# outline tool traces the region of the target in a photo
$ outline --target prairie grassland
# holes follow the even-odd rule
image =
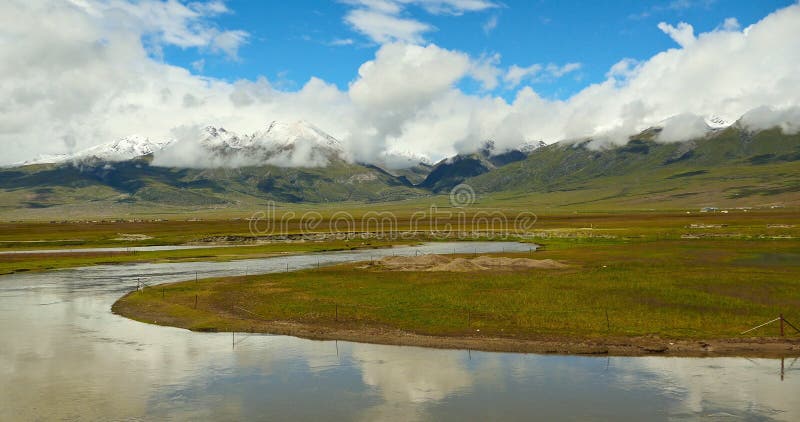
[[[239,219],[228,220],[115,222],[21,223],[0,223],[0,250],[69,249],[114,246],[118,247],[199,243],[210,247],[190,250],[126,253],[75,253],[6,255],[0,254],[0,273],[116,263],[173,260],[229,260],[259,257],[282,253],[297,253],[383,246],[436,239],[423,233],[411,239],[387,237],[382,239],[329,240],[301,242],[280,242],[248,245],[246,241],[255,239],[248,221]],[[733,210],[729,213],[648,212],[563,214],[540,214],[535,224],[525,235],[526,241],[547,242],[548,249],[581,247],[591,245],[613,245],[636,241],[677,240],[687,237],[697,237],[701,239],[763,239],[800,237],[800,213],[784,209],[770,210]],[[458,217],[433,221],[429,219],[413,220],[411,209],[400,208],[394,211],[397,218],[392,228],[400,231],[414,229],[425,231],[438,225],[457,224]],[[199,241],[218,236],[233,236],[243,241],[233,247],[214,247],[214,242],[204,243]],[[382,208],[350,209],[357,222],[367,213],[389,211]],[[298,217],[281,229],[289,234],[303,231]],[[323,232],[330,229],[330,222],[323,219],[316,231]],[[512,208],[502,211],[510,217],[524,208]],[[122,240],[124,234],[141,236],[140,240]],[[479,208],[465,212],[467,219],[480,212]],[[332,211],[321,215],[326,219],[334,215]],[[454,215],[462,210],[450,210]]]
[[[395,230],[428,230],[435,227],[456,224],[462,216],[469,222],[477,213],[497,211],[511,219],[520,212],[535,211],[538,217],[530,232],[560,233],[572,230],[591,231],[619,236],[642,236],[677,237],[699,230],[688,228],[692,225],[704,226],[702,231],[759,236],[800,235],[800,211],[792,209],[756,210],[733,210],[728,213],[671,212],[655,211],[642,212],[624,211],[582,212],[560,213],[546,209],[538,210],[518,204],[504,208],[490,206],[460,209],[442,205],[436,209],[437,217],[432,219],[430,209],[411,206],[354,206],[350,208],[322,209],[318,211],[322,219],[314,231],[326,232],[333,228],[330,218],[340,211],[348,213],[356,222],[356,229],[375,229],[363,221],[377,213],[391,212],[395,219],[391,224]],[[0,249],[37,249],[118,246],[171,245],[186,243],[216,236],[253,236],[249,221],[240,218],[191,221],[185,219],[164,221],[149,220],[136,222],[15,222],[0,222]],[[279,221],[285,213],[294,213],[295,217],[279,228],[287,233],[300,233],[302,229],[300,217],[305,209],[277,209],[275,217]],[[124,234],[145,235],[142,240],[121,240]],[[413,214],[423,212],[426,217],[414,219]]]
[[[554,259],[571,265],[566,269],[488,273],[412,272],[382,271],[360,263],[288,273],[209,279],[160,286],[127,295],[114,305],[114,311],[138,320],[199,330],[240,331],[256,330],[266,322],[292,322],[328,329],[385,328],[419,334],[459,337],[464,336],[523,339],[591,339],[652,336],[668,339],[735,339],[741,331],[783,314],[789,321],[800,322],[800,244],[797,240],[731,239],[650,239],[544,239],[544,248],[532,257]],[[777,336],[777,326],[770,326],[751,334],[755,336]],[[501,254],[511,257],[531,254]]]

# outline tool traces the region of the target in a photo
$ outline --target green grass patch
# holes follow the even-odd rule
[[[715,239],[711,240],[635,240],[623,242],[588,242],[560,239],[532,256],[559,260],[571,266],[563,270],[532,270],[494,273],[406,272],[379,271],[359,264],[258,276],[218,278],[159,286],[125,296],[114,308],[136,319],[199,330],[244,330],[261,321],[288,321],[328,327],[385,327],[423,334],[451,336],[477,335],[516,338],[589,338],[656,335],[663,338],[686,339],[736,338],[741,331],[783,314],[791,321],[800,321],[800,268],[767,258],[770,266],[755,258],[768,255],[794,256],[800,252],[800,241]],[[755,332],[757,336],[777,336],[776,326]],[[527,254],[502,254],[506,256],[531,256]]]

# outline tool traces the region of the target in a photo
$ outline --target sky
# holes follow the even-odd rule
[[[156,0],[10,0],[0,3],[0,143],[4,148],[0,164],[14,163],[44,154],[67,153],[133,134],[191,142],[201,128],[209,124],[246,134],[263,129],[272,121],[306,120],[341,140],[350,159],[370,162],[389,161],[396,155],[416,154],[434,161],[459,152],[470,152],[490,138],[502,149],[529,142],[593,137],[599,146],[626,142],[629,136],[657,123],[665,128],[660,141],[677,142],[702,133],[704,117],[717,116],[729,121],[740,119],[756,128],[778,126],[791,133],[800,127],[800,5],[795,1],[760,0],[756,1],[692,0],[591,2],[483,0],[198,1]]]
[[[676,1],[654,2],[630,1],[586,1],[578,2],[525,0],[496,2],[474,2],[485,7],[472,12],[465,10],[457,13],[429,13],[422,4],[409,4],[400,14],[404,19],[426,25],[430,28],[415,35],[419,41],[466,53],[475,58],[498,56],[498,65],[527,67],[536,64],[562,66],[573,63],[580,66],[561,77],[529,78],[520,83],[533,86],[541,96],[565,99],[589,84],[603,81],[609,69],[622,58],[645,59],[677,45],[656,26],[661,22],[676,24],[683,21],[691,23],[697,32],[706,32],[723,25],[726,18],[735,17],[741,26],[751,25],[778,8],[790,5],[792,1]],[[202,50],[173,47],[165,51],[165,61],[189,68],[195,62],[202,60],[204,65],[199,74],[228,80],[253,79],[264,76],[288,89],[296,89],[311,77],[317,77],[334,84],[340,89],[347,89],[361,64],[373,58],[382,40],[371,37],[345,19],[359,9],[345,2],[309,0],[287,2],[233,1],[226,3],[231,12],[214,18],[218,25],[227,28],[241,28],[248,32],[250,40],[239,48],[237,61],[223,55],[208,57]],[[512,100],[516,86],[505,84],[489,92]],[[466,92],[480,93],[480,84],[466,83],[461,86]]]

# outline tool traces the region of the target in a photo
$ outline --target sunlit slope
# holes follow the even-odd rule
[[[800,198],[800,134],[786,135],[776,129],[753,134],[739,128],[731,127],[712,136],[687,142],[666,144],[653,142],[653,132],[647,132],[623,146],[598,148],[588,143],[557,143],[533,151],[528,158],[466,180],[476,191],[483,194],[505,192],[497,197],[540,197],[553,206],[601,205],[607,207],[670,206],[686,206],[796,204]]]

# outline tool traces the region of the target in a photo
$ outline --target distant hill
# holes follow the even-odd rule
[[[710,132],[707,136],[689,141],[674,143],[658,143],[653,140],[659,130],[651,129],[630,140],[626,145],[597,148],[590,139],[579,142],[560,142],[539,148],[529,154],[527,158],[464,180],[479,192],[561,193],[566,205],[593,202],[634,205],[660,201],[678,204],[695,204],[723,202],[733,204],[738,200],[749,198],[748,203],[778,201],[787,196],[796,201],[800,192],[800,134],[787,135],[776,129],[754,133],[735,125]]]
[[[370,167],[338,161],[320,168],[288,168],[265,165],[234,168],[196,169],[155,167],[150,165],[148,157],[136,160],[106,164],[76,166],[61,164],[34,165],[0,171],[0,189],[22,196],[20,206],[34,208],[43,208],[75,201],[149,202],[155,205],[194,206],[233,205],[243,200],[272,200],[284,202],[391,201],[420,195],[420,191],[401,179]]]
[[[435,192],[441,192],[449,190],[460,183],[469,178],[483,174],[508,164],[526,159],[528,154],[516,149],[497,152],[493,142],[489,141],[477,152],[470,154],[460,154],[441,161],[435,165],[427,176],[418,186]]]

